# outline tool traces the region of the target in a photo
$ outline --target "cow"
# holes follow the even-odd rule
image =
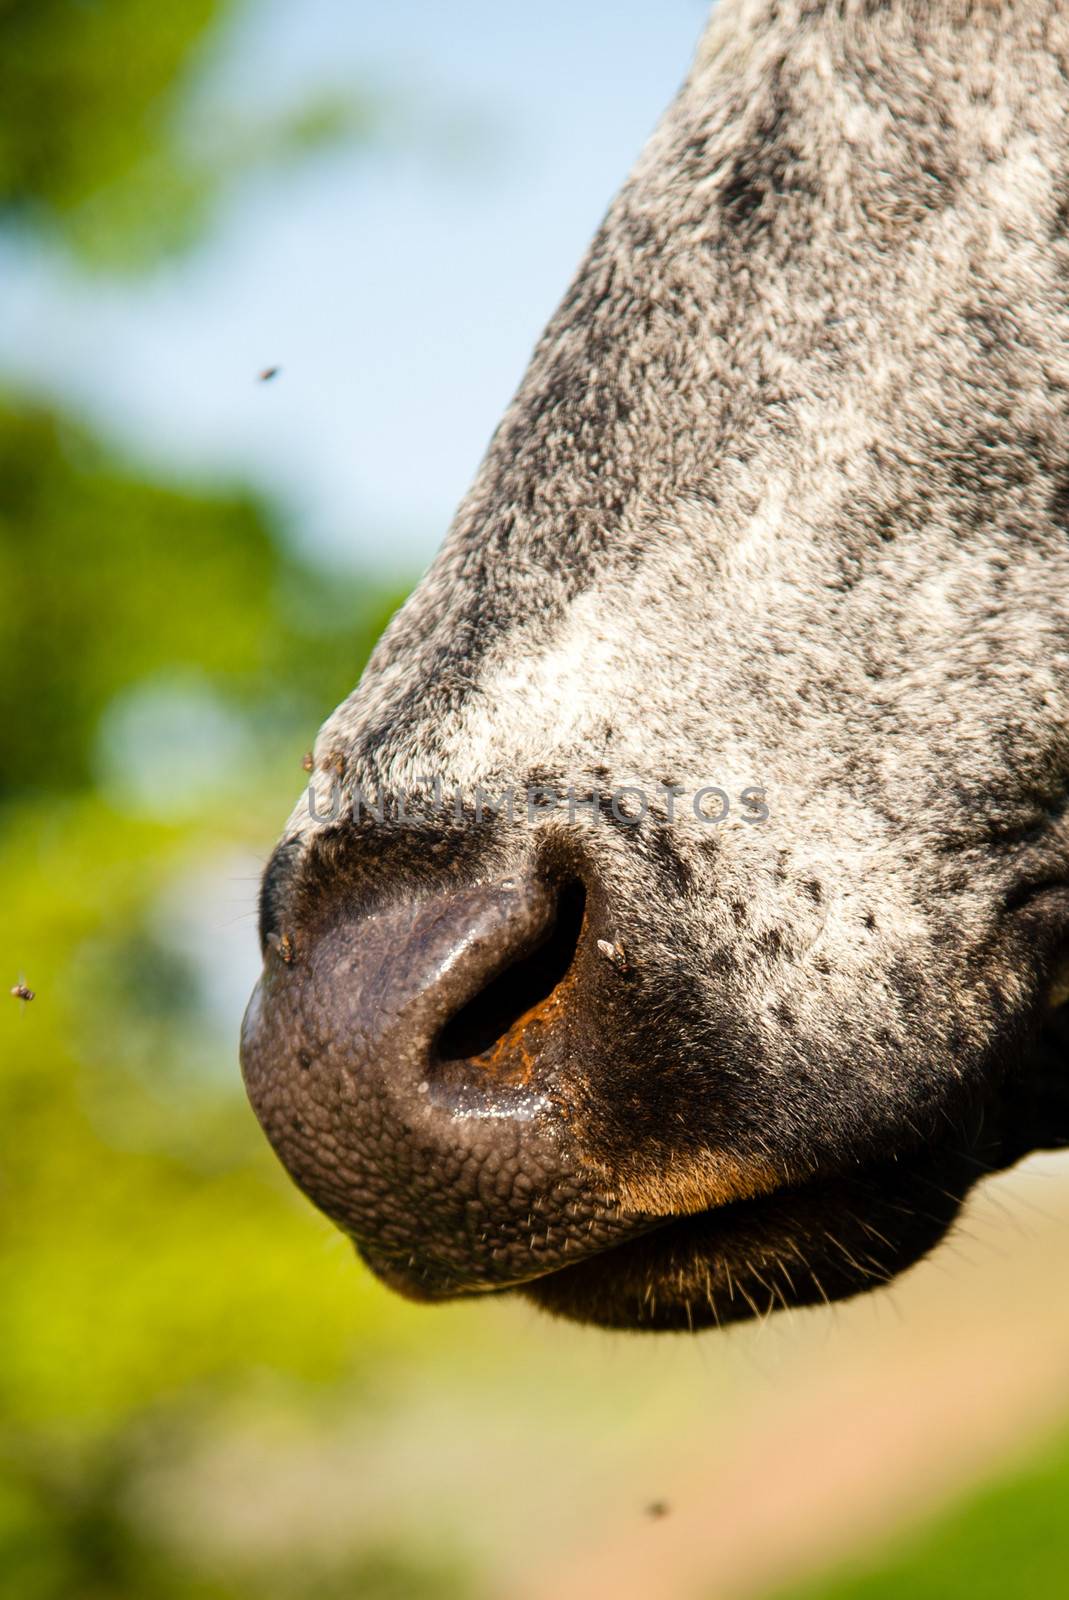
[[[434,563],[385,631],[358,686],[321,728],[310,781],[263,876],[263,972],[242,1026],[243,1075],[258,1118],[286,1168],[386,1284],[419,1301],[512,1290],[558,1315],[615,1328],[684,1331],[858,1293],[891,1280],[942,1239],[975,1181],[1065,1137],[1069,895],[1069,14],[1059,0],[720,0],[686,81],[611,208],[529,367]]]

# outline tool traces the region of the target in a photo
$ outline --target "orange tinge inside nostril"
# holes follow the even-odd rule
[[[560,891],[556,916],[543,941],[496,976],[445,1025],[437,1039],[434,1054],[440,1064],[470,1062],[491,1075],[520,1084],[529,1080],[538,1052],[538,1036],[562,1004],[565,992],[576,977],[576,957],[585,917],[585,888],[579,881],[568,884]]]

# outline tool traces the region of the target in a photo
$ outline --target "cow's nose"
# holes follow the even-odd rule
[[[596,967],[583,884],[525,874],[429,897],[403,899],[357,916],[342,905],[270,952],[243,1027],[242,1061],[250,1097],[266,1132],[291,1173],[316,1203],[353,1235],[372,1264],[397,1287],[434,1294],[523,1280],[551,1268],[553,1251],[576,1246],[547,1236],[540,1257],[531,1213],[541,1207],[588,1230],[583,1247],[598,1248],[635,1225],[622,1225],[603,1186],[578,1170],[563,1129],[559,1086],[580,1053],[587,1054],[598,1008],[589,993]],[[411,1280],[417,1260],[423,1282]]]
[[[343,1070],[354,1088],[383,1096],[398,1114],[412,1116],[430,1107],[461,1114],[528,1116],[547,1090],[548,1062],[542,1060],[547,1020],[555,1014],[563,1024],[567,991],[575,986],[575,965],[584,913],[585,892],[578,880],[559,884],[534,876],[518,876],[396,905],[351,922],[343,915],[311,940],[302,1009],[318,1029],[310,1041],[315,1058],[341,1049],[347,1059]],[[302,953],[295,947],[291,967],[300,966]]]

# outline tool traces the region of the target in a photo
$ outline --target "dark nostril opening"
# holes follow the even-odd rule
[[[489,1051],[526,1015],[547,999],[567,975],[576,953],[583,924],[586,890],[578,880],[565,885],[559,893],[556,918],[540,943],[496,976],[444,1026],[438,1038],[435,1054],[440,1062],[464,1061]]]

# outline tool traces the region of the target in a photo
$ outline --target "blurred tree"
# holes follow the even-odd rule
[[[194,242],[225,184],[245,172],[309,153],[337,140],[367,136],[379,115],[375,97],[366,92],[312,94],[293,105],[260,107],[242,116],[196,96],[198,67],[235,6],[227,0],[0,0],[0,216],[57,235],[88,259],[108,267],[143,267],[162,253]]]
[[[0,716],[8,733],[0,746],[0,795],[72,789],[93,780],[93,745],[103,711],[124,686],[161,673],[194,670],[250,711],[270,700],[277,718],[303,724],[305,739],[326,708],[352,687],[355,669],[397,599],[360,580],[310,569],[278,548],[264,510],[246,491],[215,497],[144,482],[70,421],[0,397]]]
[[[225,0],[171,0],[165,7],[148,0],[2,0],[0,17],[0,189],[5,207],[21,207],[33,214],[60,213],[126,175],[138,160],[169,140],[176,86],[204,32],[225,8]]]
[[[448,1560],[422,1565],[384,1549],[211,1572],[136,1512],[136,1485],[147,1461],[178,1458],[197,1429],[211,1433],[233,1397],[270,1374],[309,1393],[360,1394],[374,1371],[379,1382],[407,1337],[405,1319],[340,1250],[323,1255],[327,1229],[281,1178],[241,1098],[234,1037],[221,1036],[205,992],[205,963],[175,941],[163,908],[176,887],[236,850],[263,852],[303,781],[298,761],[325,709],[347,692],[397,599],[374,583],[309,567],[277,541],[267,509],[245,488],[220,493],[153,482],[70,420],[10,394],[0,398],[0,852],[8,985],[24,973],[38,996],[31,1004],[0,998],[0,1592],[28,1599],[255,1596],[257,1600],[468,1593]],[[233,7],[211,0],[0,0],[0,223],[65,245],[94,265],[137,267],[197,238],[228,179],[254,164],[292,159],[369,127],[368,98],[323,100],[232,118],[195,100],[201,60]],[[198,776],[177,809],[167,808],[186,766]]]

